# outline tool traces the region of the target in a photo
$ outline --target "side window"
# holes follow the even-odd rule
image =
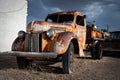
[[[84,26],[84,17],[80,16],[77,16],[76,23],[79,25]]]

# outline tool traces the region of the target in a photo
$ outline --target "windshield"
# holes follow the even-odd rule
[[[114,39],[120,39],[120,33],[111,33],[111,38]]]
[[[73,22],[74,16],[70,14],[68,15],[69,14],[65,14],[61,15],[54,15],[48,16],[46,21],[51,22],[64,23],[69,24]]]

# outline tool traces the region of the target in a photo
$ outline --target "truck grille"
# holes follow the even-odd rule
[[[28,34],[27,32],[25,41],[26,47],[26,51],[29,52],[41,52],[42,50],[42,34],[32,33],[34,34]]]

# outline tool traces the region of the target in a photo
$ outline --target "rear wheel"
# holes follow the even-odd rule
[[[100,42],[98,42],[95,47],[96,49],[97,59],[102,59],[103,51],[102,50],[102,46]]]
[[[25,59],[24,57],[16,57],[17,59],[17,64],[19,69],[25,69],[30,67],[32,63],[32,60]]]
[[[63,53],[62,59],[63,69],[64,73],[67,73],[68,74],[73,72],[74,70],[74,63],[73,65],[74,61],[74,55],[73,57],[74,51],[74,47],[72,42],[71,42],[68,48],[68,49],[64,55]]]
[[[91,49],[91,55],[93,59],[101,59],[102,57],[103,51],[102,50],[102,46],[100,42],[98,41],[95,43],[94,41],[93,46]]]

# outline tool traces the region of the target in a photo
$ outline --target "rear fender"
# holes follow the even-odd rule
[[[74,37],[74,34],[71,32],[62,32],[64,33],[60,33],[57,38],[56,42],[54,46],[54,51],[58,54],[64,54],[66,52],[71,41]]]

